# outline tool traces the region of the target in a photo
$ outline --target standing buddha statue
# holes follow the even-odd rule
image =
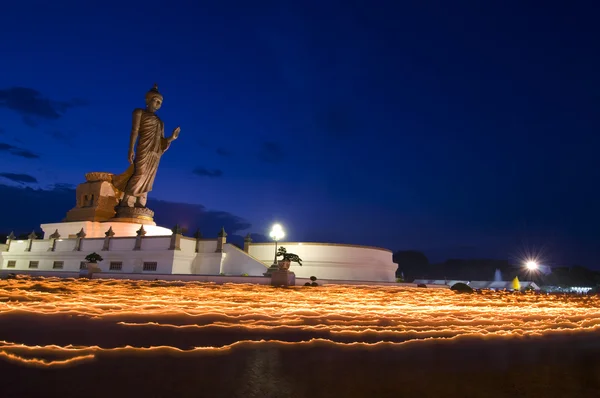
[[[112,183],[117,190],[123,192],[123,196],[117,207],[117,218],[121,212],[122,216],[126,216],[131,212],[121,211],[125,208],[146,208],[147,195],[152,189],[161,157],[173,141],[179,137],[180,127],[175,128],[169,138],[164,138],[164,123],[155,113],[162,107],[163,97],[159,92],[156,84],[146,95],[146,108],[133,110],[133,119],[129,147],[128,158],[130,166],[123,174],[113,176]]]

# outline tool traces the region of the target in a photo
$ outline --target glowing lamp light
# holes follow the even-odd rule
[[[274,224],[271,231],[270,236],[274,241],[278,241],[282,239],[285,235],[285,234],[281,225],[279,224]]]
[[[525,264],[527,269],[532,270],[536,270],[538,269],[538,265],[537,262],[533,261],[529,261]]]
[[[285,234],[281,225],[279,224],[274,224],[270,232],[270,236],[275,242],[275,252],[273,266],[271,267],[276,267],[278,262],[277,261],[277,242],[285,236]]]

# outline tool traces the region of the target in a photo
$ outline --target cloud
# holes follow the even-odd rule
[[[28,150],[17,147],[10,144],[0,142],[0,152],[4,151],[8,152],[13,155],[29,159],[35,159],[40,158],[40,156]]]
[[[238,247],[243,248],[246,234],[242,235],[234,234],[228,232],[227,243],[231,243],[238,246]],[[251,237],[253,242],[254,243],[274,242],[272,240],[261,234],[251,233]]]
[[[74,107],[87,105],[87,101],[80,99],[73,99],[69,101],[59,101],[44,97],[41,93],[31,88],[19,87],[13,87],[0,90],[0,106],[15,111],[23,117],[23,122],[28,125],[33,127],[37,126],[39,119],[50,120],[56,120],[61,118],[67,110]]]
[[[13,173],[0,173],[0,177],[3,177],[14,182],[23,183],[37,183],[37,179],[36,178],[32,176],[27,174]]]
[[[76,188],[77,187],[73,184],[67,183],[55,183],[50,186],[50,189],[59,191],[62,190],[75,190]]]
[[[50,189],[33,189],[29,187],[21,187],[9,186],[0,184],[0,208],[13,210],[5,212],[0,219],[0,231],[30,232],[33,228],[38,229],[41,223],[60,222],[65,216],[67,211],[75,206],[75,189],[69,188],[69,184],[57,183]],[[211,210],[206,209],[203,205],[173,202],[149,199],[147,206],[155,212],[155,222],[159,225],[171,228],[178,224],[188,231],[188,236],[192,236],[198,227],[206,238],[215,238],[223,226],[227,233],[232,235],[250,228],[251,224],[243,218],[225,211]]]
[[[221,156],[226,157],[231,155],[231,152],[228,150],[224,148],[217,148],[216,153]]]
[[[208,170],[210,169],[199,167],[195,169],[194,168],[193,173],[199,176],[216,177],[221,177],[223,174],[222,170],[218,169]]]
[[[283,157],[283,149],[279,143],[270,141],[267,141],[262,143],[260,150],[258,155],[260,160],[269,163],[278,163],[282,161]]]

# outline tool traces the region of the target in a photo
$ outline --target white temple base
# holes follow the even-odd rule
[[[41,224],[41,228],[44,233],[43,239],[48,239],[57,229],[62,238],[74,238],[77,233],[83,228],[87,238],[103,238],[111,226],[115,237],[133,237],[137,235],[136,233],[140,228],[142,224],[122,222],[113,222],[109,221],[103,222],[78,221],[76,222],[66,222]],[[172,231],[164,227],[149,225],[143,225],[146,232],[146,236],[168,236],[172,235]]]

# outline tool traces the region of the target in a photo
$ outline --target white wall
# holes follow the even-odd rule
[[[86,234],[86,238],[103,238],[111,226],[116,237],[135,237],[142,224],[122,222],[102,222],[78,221],[76,222],[65,222],[41,224],[41,227],[44,233],[44,238],[46,239],[57,230],[62,238],[67,238],[71,235],[77,234],[82,228]],[[172,234],[171,229],[153,225],[143,225],[146,232],[146,236],[168,236]]]
[[[191,273],[196,274],[201,274],[206,275],[210,274],[214,275],[218,275],[222,272],[221,269],[223,257],[223,253],[219,252],[220,253],[215,252],[217,248],[217,239],[202,239],[198,241],[198,253],[193,260],[191,266]],[[194,251],[196,244],[194,240]]]
[[[224,253],[212,253],[199,253],[193,261],[192,268],[192,273],[196,274],[211,275],[219,275],[222,271],[222,262],[224,257]]]
[[[294,272],[298,278],[307,278],[311,276],[315,276],[320,279],[394,282],[397,265],[392,260],[392,252],[384,249],[360,246],[333,244],[294,242],[282,242],[277,245],[285,247],[289,253],[298,254],[303,260],[303,267],[292,262],[290,270]],[[249,254],[261,261],[266,265],[271,264],[273,260],[275,245],[271,243],[256,243],[249,246]]]
[[[26,252],[28,241],[11,241],[10,251],[2,253],[0,268],[5,269],[9,260],[17,261],[16,267],[7,270],[29,270],[29,261],[39,261],[38,270],[52,271],[54,261],[64,261],[63,269],[56,272],[78,272],[80,264],[88,253],[96,252],[105,259],[98,265],[103,272],[108,272],[111,260],[123,262],[121,273],[187,274],[218,275],[222,273],[230,275],[247,275],[261,276],[272,262],[274,253],[274,244],[250,244],[249,255],[230,244],[225,244],[222,252],[215,252],[217,245],[217,239],[205,239],[198,241],[198,252],[196,252],[196,239],[180,237],[180,250],[169,250],[172,236],[146,236],[142,238],[141,250],[134,250],[136,237],[113,237],[110,241],[110,249],[103,252],[104,238],[83,238],[80,243],[80,251],[74,251],[77,239],[61,239],[55,241],[55,251],[48,251],[51,247],[51,240],[33,240],[30,252]],[[285,242],[279,245],[286,247],[289,252],[298,254],[303,260],[303,267],[293,263],[290,269],[300,278],[307,278],[314,275],[321,280],[390,282],[394,282],[397,265],[392,262],[392,253],[384,249],[347,245]],[[143,264],[147,261],[157,262],[157,271],[142,271]]]
[[[188,253],[195,253],[196,241],[196,239],[181,236],[180,241],[180,247],[183,252]]]
[[[59,252],[66,251],[73,251],[75,247],[76,241],[75,239],[60,239],[55,241],[55,251]]]
[[[242,250],[232,244],[225,244],[224,249],[225,255],[221,272],[225,273],[227,275],[238,275],[247,274],[250,276],[263,276],[263,273],[266,272],[267,268],[261,261],[250,256]]]
[[[10,251],[2,253],[0,268],[7,271],[30,270],[29,265],[31,261],[39,261],[37,271],[68,272],[79,272],[80,264],[88,254],[95,252],[101,255],[104,259],[97,264],[103,273],[109,271],[111,261],[117,261],[122,262],[122,270],[113,272],[134,273],[171,273],[173,269],[174,250],[169,250],[171,236],[162,237],[146,237],[142,238],[141,250],[134,250],[136,238],[111,238],[109,251],[102,250],[104,242],[103,238],[82,239],[80,243],[80,251],[74,251],[77,239],[56,240],[55,251],[48,251],[51,247],[50,240],[34,240],[31,247],[31,251],[24,251],[27,247],[27,241],[20,242],[16,241],[11,242]],[[157,262],[157,271],[143,271],[143,262]],[[63,261],[63,269],[53,269],[54,261]],[[7,268],[8,261],[16,261],[16,266],[12,268]]]

